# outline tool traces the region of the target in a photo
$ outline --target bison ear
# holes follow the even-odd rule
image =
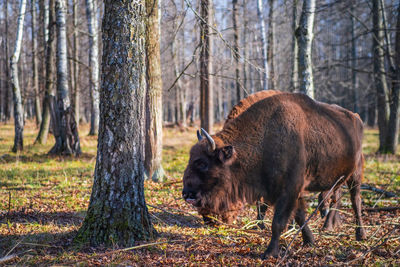
[[[229,145],[230,146],[221,147],[223,148],[218,149],[218,158],[222,163],[227,164],[231,164],[233,161],[235,157],[236,153],[234,147]]]

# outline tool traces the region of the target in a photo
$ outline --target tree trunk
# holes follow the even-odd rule
[[[73,106],[74,114],[77,127],[79,130],[80,110],[80,95],[79,80],[78,82],[79,76],[79,66],[78,62],[80,45],[79,44],[79,40],[78,21],[77,16],[78,18],[78,9],[79,3],[77,0],[73,0],[73,24],[74,28],[73,43],[74,50],[73,51],[73,59],[74,57],[73,70],[74,74],[73,77],[74,91],[73,98],[74,96]]]
[[[22,103],[21,91],[19,83],[18,74],[18,62],[19,60],[22,41],[25,12],[26,4],[26,0],[21,0],[19,9],[19,13],[17,25],[17,29],[15,45],[13,54],[10,60],[11,76],[11,82],[13,91],[14,113],[15,134],[14,139],[14,145],[12,151],[15,152],[23,150],[23,139],[24,121],[23,117],[24,115]]]
[[[274,21],[273,23],[274,17],[274,0],[269,0],[269,5],[270,7],[268,21],[268,39],[267,48],[268,46],[267,55],[267,61],[269,65],[269,84],[268,88],[272,90],[276,90],[275,80],[274,59]]]
[[[4,107],[4,121],[8,121],[9,120],[11,116],[10,99],[10,83],[9,79],[10,79],[9,63],[5,64],[5,93],[4,100],[5,98]],[[8,59],[9,61],[9,50],[8,35],[9,37],[8,30],[8,0],[5,0],[3,4],[4,12],[4,18],[5,24],[4,22],[5,35],[4,42],[5,44],[4,49],[4,53],[7,61]]]
[[[102,81],[100,99],[101,115],[99,131],[97,159],[91,198],[87,214],[83,224],[75,240],[82,242],[89,241],[92,246],[105,245],[132,246],[137,241],[152,238],[156,233],[152,225],[145,202],[143,182],[144,178],[145,128],[146,77],[145,50],[145,8],[144,1],[136,1],[130,0],[118,1],[106,0],[102,31],[103,37]]]
[[[40,126],[42,119],[41,108],[39,90],[38,69],[37,60],[37,44],[36,23],[36,2],[35,0],[31,0],[31,8],[32,30],[32,64],[33,76],[32,76],[35,95],[35,108],[36,122],[37,126]]]
[[[88,21],[89,37],[89,56],[90,78],[90,84],[91,106],[91,117],[90,130],[89,135],[98,135],[99,117],[99,89],[98,91],[99,83],[99,74],[98,51],[99,48],[98,43],[98,38],[97,34],[98,28],[97,24],[96,11],[94,0],[86,0],[86,12]]]
[[[57,65],[57,102],[55,106],[53,102],[50,103],[50,107],[53,127],[53,132],[55,139],[55,144],[49,153],[52,154],[62,154],[69,155],[73,154],[77,156],[81,153],[79,137],[74,116],[70,104],[68,84],[67,50],[66,29],[66,7],[65,0],[56,0],[57,51],[57,55],[56,59]]]
[[[387,99],[388,91],[385,70],[384,54],[383,47],[384,43],[383,24],[382,14],[381,9],[380,0],[372,0],[373,34],[373,52],[373,59],[374,81],[377,97],[378,120],[379,134],[379,152],[383,153],[386,151],[385,144],[385,140],[387,132],[388,118],[389,113],[388,98]]]
[[[298,90],[298,44],[297,39],[295,33],[298,26],[297,19],[297,8],[298,0],[293,0],[292,13],[292,32],[293,30],[292,39],[292,64],[291,83],[291,87],[290,91],[295,92],[299,91]]]
[[[213,120],[214,119],[213,112],[213,82],[211,74],[212,72],[212,58],[211,60],[212,50],[211,27],[208,25],[212,25],[212,0],[200,0],[200,16],[204,19],[200,21],[200,44],[201,49],[200,54],[200,111],[201,127],[205,129],[208,133],[212,132]]]
[[[156,182],[160,182],[164,180],[165,174],[161,164],[162,160],[162,81],[161,70],[160,47],[159,11],[158,4],[158,0],[146,0],[147,21],[146,24],[146,62],[147,66],[146,73],[147,82],[146,103],[146,127],[145,131],[146,136],[145,149],[145,165],[147,177]]]
[[[351,51],[352,57],[351,61],[352,65],[352,79],[353,99],[353,109],[355,113],[359,113],[359,106],[358,101],[359,103],[358,83],[357,70],[356,72],[357,62],[357,47],[356,43],[355,26],[355,20],[354,16],[351,16]],[[354,1],[351,7],[352,13],[354,13],[354,7],[355,3]]]
[[[243,79],[244,93],[244,97],[246,97],[250,92],[250,94],[254,92],[254,88],[248,86],[248,67],[247,61],[249,60],[248,57],[248,46],[249,48],[248,41],[248,28],[248,19],[247,4],[247,0],[243,0],[243,17],[242,15],[243,25],[242,40],[243,40],[242,44],[243,50],[243,59],[244,57],[243,64]]]
[[[296,36],[298,43],[298,68],[300,88],[300,92],[304,93],[313,98],[315,93],[314,90],[313,80],[312,63],[312,52],[313,30],[315,13],[315,9],[316,5],[315,0],[303,0],[302,12],[300,17],[299,26],[296,31]]]
[[[41,123],[38,135],[34,143],[44,144],[47,142],[48,134],[50,126],[50,103],[55,101],[55,92],[53,82],[53,72],[54,50],[53,46],[54,42],[55,15],[54,0],[49,0],[49,6],[45,10],[45,15],[44,17],[45,21],[45,25],[47,19],[48,30],[45,31],[46,49],[46,71],[45,94],[43,104],[42,123]]]
[[[232,0],[232,12],[233,32],[234,41],[233,48],[233,55],[235,62],[235,81],[236,97],[236,101],[237,103],[241,100],[243,96],[241,92],[240,79],[240,67],[239,60],[240,56],[239,45],[239,33],[237,24],[238,14],[237,4],[237,0]]]
[[[262,52],[262,59],[264,68],[263,73],[263,77],[262,81],[263,85],[263,90],[268,90],[268,71],[267,52],[266,33],[264,17],[263,12],[263,4],[262,0],[257,0],[257,10],[258,18],[260,25],[260,30],[261,32],[260,36],[262,48],[261,50]]]
[[[386,143],[386,152],[394,154],[396,153],[399,137],[399,130],[400,124],[399,118],[400,112],[399,108],[400,80],[400,5],[398,5],[397,18],[396,34],[395,47],[395,64],[394,62],[395,70],[394,76],[392,79],[392,90],[390,96],[390,113],[387,130]]]

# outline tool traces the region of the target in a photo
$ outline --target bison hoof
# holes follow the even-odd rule
[[[278,258],[279,254],[279,249],[271,249],[269,248],[263,253],[262,258],[263,260],[267,259],[271,257]]]

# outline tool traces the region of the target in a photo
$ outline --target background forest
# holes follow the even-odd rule
[[[84,0],[0,0],[0,263],[15,263],[21,265],[77,264],[83,262],[90,264],[153,265],[220,264],[224,265],[287,264],[372,264],[376,262],[398,264],[400,260],[399,218],[400,170],[398,146],[399,137],[400,51],[400,3],[396,0],[239,0],[226,1],[188,0],[141,1],[147,13],[124,25],[115,24],[106,8],[113,1]],[[259,256],[270,237],[271,210],[266,215],[267,230],[255,229],[255,207],[241,211],[235,225],[222,224],[219,228],[205,226],[194,209],[181,200],[182,176],[188,160],[189,149],[196,141],[195,132],[200,126],[213,133],[220,129],[233,106],[248,95],[262,90],[275,90],[304,93],[318,101],[339,105],[359,114],[366,126],[363,150],[366,156],[366,178],[362,187],[363,215],[367,225],[368,239],[362,242],[355,242],[348,193],[342,197],[341,216],[343,223],[334,231],[322,232],[323,219],[315,215],[309,223],[318,243],[314,248],[302,248],[295,225],[290,225],[283,236],[289,256],[262,262]],[[128,125],[133,129],[146,120],[143,138],[146,147],[143,159],[145,170],[144,193],[151,220],[160,236],[155,242],[140,242],[124,250],[117,243],[110,246],[93,248],[83,243],[77,245],[75,237],[79,228],[89,228],[87,210],[93,181],[100,122],[108,108],[101,99],[107,99],[105,69],[112,72],[116,87],[121,86],[128,76],[146,78],[147,98],[132,108],[139,114],[142,103],[147,117]],[[134,56],[137,72],[124,69],[107,69],[114,56],[116,65],[122,64],[118,57],[126,50],[109,47],[103,39],[128,26],[140,33]],[[309,195],[311,215],[317,205],[316,195]]]

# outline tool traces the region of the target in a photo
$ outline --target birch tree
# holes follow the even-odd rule
[[[269,67],[269,83],[268,88],[274,90],[276,89],[275,77],[274,56],[274,0],[269,0],[269,5],[270,9],[269,10],[268,23],[268,27],[267,56],[267,60]]]
[[[155,234],[145,202],[143,185],[144,177],[145,103],[146,99],[145,28],[145,18],[146,14],[144,1],[130,0],[117,1],[106,0],[102,28],[103,42],[102,77],[100,97],[100,119],[97,156],[93,187],[88,212],[75,240],[89,241],[92,246],[104,245],[132,246],[137,241],[151,238]]]
[[[162,160],[162,83],[161,70],[160,47],[159,9],[158,7],[159,3],[158,0],[145,0],[147,14],[146,31],[146,54],[147,64],[146,75],[147,81],[146,104],[146,127],[145,132],[146,136],[145,151],[145,166],[148,178],[151,178],[154,182],[163,181],[165,174],[161,164]]]
[[[26,0],[21,0],[19,8],[19,12],[17,24],[16,40],[15,42],[14,51],[10,59],[11,79],[11,83],[13,92],[14,112],[14,122],[15,128],[14,145],[12,151],[15,152],[23,150],[23,135],[24,125],[23,110],[21,92],[18,75],[18,63],[20,55],[23,34],[23,30],[25,14],[26,4]]]
[[[39,90],[38,68],[37,59],[37,53],[38,49],[37,44],[36,21],[36,2],[35,0],[31,0],[31,11],[32,29],[31,33],[32,39],[32,74],[33,84],[35,95],[35,108],[36,122],[37,126],[40,126],[42,119],[41,108]]]
[[[211,74],[212,72],[212,61],[211,57],[212,51],[211,29],[210,25],[212,25],[212,0],[200,0],[200,15],[202,19],[200,22],[200,45],[201,49],[200,54],[200,111],[201,127],[207,131],[212,133],[213,119],[213,82]]]
[[[73,0],[73,25],[74,29],[73,40],[73,48],[74,46],[73,53],[74,62],[73,65],[73,77],[74,91],[73,98],[74,96],[73,107],[76,124],[79,129],[80,112],[80,91],[78,79],[80,70],[78,62],[79,51],[80,47],[79,42],[78,17],[78,10],[79,4],[78,0]]]
[[[298,88],[298,46],[297,39],[295,33],[298,26],[297,19],[297,6],[298,0],[293,0],[292,9],[292,19],[291,23],[292,29],[292,63],[291,70],[292,68],[291,79],[291,91],[293,92],[297,92]]]
[[[261,47],[262,54],[263,68],[264,66],[262,81],[263,86],[263,90],[268,90],[268,71],[267,52],[266,33],[264,17],[263,12],[263,4],[262,0],[257,0],[257,13],[260,26],[260,38],[262,49]]]
[[[235,81],[236,95],[236,99],[237,103],[241,100],[243,96],[241,92],[240,79],[240,71],[239,60],[240,56],[239,47],[239,32],[237,23],[238,17],[238,15],[237,0],[232,0],[232,14],[233,34],[234,40],[233,47],[233,51],[232,51],[235,62]]]
[[[51,100],[50,106],[53,128],[53,132],[55,139],[55,144],[49,153],[52,154],[64,154],[68,155],[72,154],[77,155],[81,154],[79,137],[75,121],[70,103],[68,83],[67,51],[66,26],[66,5],[65,0],[56,0],[56,18],[57,40],[57,54],[56,58],[57,72],[57,99],[56,106]]]
[[[299,26],[296,31],[296,36],[298,43],[298,68],[300,92],[304,93],[313,98],[315,93],[314,90],[313,78],[312,63],[312,50],[313,32],[315,12],[316,2],[315,0],[303,0],[302,12],[300,17]]]
[[[89,135],[98,135],[99,117],[99,80],[98,82],[99,76],[98,49],[99,49],[97,31],[98,33],[98,28],[97,23],[95,1],[93,0],[86,0],[86,12],[88,21],[89,39],[89,56],[90,78],[90,84],[91,106],[91,119]]]
[[[42,120],[37,138],[36,137],[35,143],[44,144],[47,142],[48,135],[50,124],[50,103],[53,103],[54,107],[55,98],[55,94],[53,78],[54,58],[54,47],[55,17],[55,11],[54,0],[49,0],[48,8],[45,8],[44,20],[44,24],[48,24],[48,29],[44,31],[46,44],[45,49],[46,49],[45,68],[46,69],[45,94],[43,103]]]

